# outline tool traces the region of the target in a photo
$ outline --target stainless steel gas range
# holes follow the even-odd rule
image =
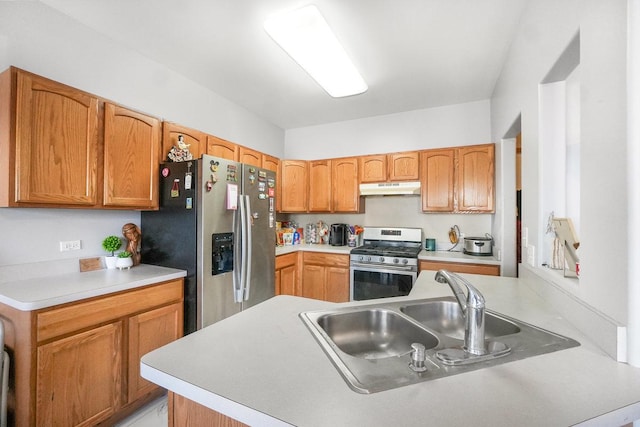
[[[365,227],[363,234],[363,245],[350,251],[350,300],[363,300],[408,295],[417,277],[418,271],[418,254],[421,250],[422,240],[422,228]]]

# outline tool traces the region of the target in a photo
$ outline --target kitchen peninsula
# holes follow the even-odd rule
[[[485,295],[489,309],[578,340],[581,346],[462,374],[367,395],[354,392],[347,385],[298,316],[300,312],[371,302],[338,304],[289,296],[279,296],[145,355],[141,363],[141,374],[145,378],[192,402],[213,415],[215,411],[250,425],[286,425],[309,426],[360,425],[376,426],[399,425],[518,425],[522,426],[590,424],[620,426],[640,417],[640,369],[613,361],[570,324],[556,313],[521,279],[475,275],[465,276]],[[450,287],[436,282],[432,272],[422,272],[407,300],[451,295]],[[179,412],[169,411],[180,423]]]
[[[6,268],[0,282],[0,317],[4,326],[4,343],[11,356],[11,375],[9,387],[9,423],[19,426],[50,425],[94,425],[101,422],[111,424],[163,392],[139,376],[139,356],[183,336],[183,281],[186,271],[142,264],[127,270],[100,270],[80,272],[76,270],[56,273],[37,264],[26,264],[18,269]],[[7,278],[13,274],[6,270],[14,270],[18,277]]]

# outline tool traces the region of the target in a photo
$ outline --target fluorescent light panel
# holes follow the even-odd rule
[[[323,17],[313,4],[293,11],[272,16],[265,21],[264,26],[267,33],[332,97],[343,97],[364,93],[369,88],[350,60]]]

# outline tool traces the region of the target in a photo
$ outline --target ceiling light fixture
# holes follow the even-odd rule
[[[267,33],[332,97],[344,97],[364,93],[368,87],[331,30],[315,5],[309,5],[293,11],[272,16],[265,21],[264,26]]]

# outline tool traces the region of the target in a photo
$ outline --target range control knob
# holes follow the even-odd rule
[[[358,258],[359,261],[363,261],[364,260],[364,256],[360,255]]]
[[[379,262],[382,263],[385,261],[385,258],[381,256],[380,258],[379,256]]]
[[[366,259],[366,261],[371,261],[371,257],[369,256],[367,256]]]
[[[393,261],[393,263],[397,264],[398,262],[399,264],[399,260],[398,258],[394,258]],[[405,260],[404,260],[405,262],[407,261]]]
[[[402,260],[403,265],[404,264],[408,264],[408,258],[407,260],[406,258]]]

